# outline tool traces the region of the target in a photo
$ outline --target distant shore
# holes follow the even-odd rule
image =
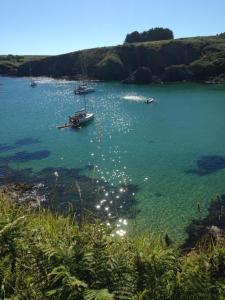
[[[7,76],[44,76],[71,80],[88,79],[102,81],[120,81],[124,83],[145,84],[171,82],[181,82],[186,81],[212,83],[225,83],[225,39],[218,36],[210,36],[206,37],[197,37],[169,40],[149,42],[122,44],[118,46],[97,48],[84,50],[55,56],[33,56],[5,55],[0,56],[0,74]]]

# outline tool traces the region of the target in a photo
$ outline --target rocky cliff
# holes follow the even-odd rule
[[[225,77],[225,39],[218,36],[213,36],[209,37],[199,37],[140,43],[126,44],[113,47],[105,47],[73,52],[71,53],[27,61],[14,67],[13,74],[19,76],[30,76],[30,67],[32,70],[32,76],[46,76],[76,78],[85,77],[109,81],[113,80],[117,80],[129,83],[135,83],[158,82],[162,81],[166,82],[177,81],[223,81]],[[0,66],[0,74],[5,72]],[[148,80],[145,80],[145,74],[148,74]]]

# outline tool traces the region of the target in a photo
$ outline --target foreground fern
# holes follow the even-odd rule
[[[12,205],[1,199],[0,204],[0,298],[16,300],[29,299],[39,300],[48,299],[107,300],[147,300],[156,299],[160,300],[169,299],[173,300],[208,299],[225,299],[225,242],[222,240],[208,250],[194,251],[182,256],[177,249],[165,246],[160,241],[146,236],[133,239],[111,237],[109,229],[96,222],[96,224],[84,224],[79,228],[77,224],[72,218],[60,216],[47,211],[31,212]]]

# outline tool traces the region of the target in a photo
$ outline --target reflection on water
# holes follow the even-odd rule
[[[128,219],[134,218],[137,212],[135,195],[138,190],[137,186],[130,184],[118,187],[114,185],[110,185],[107,181],[97,180],[82,174],[83,169],[50,168],[46,168],[35,174],[33,174],[31,169],[26,169],[18,171],[12,169],[7,166],[2,166],[0,169],[0,185],[6,184],[11,182],[28,183],[42,189],[42,193],[47,197],[47,203],[51,208],[66,212],[73,207],[78,219],[84,214],[90,218],[94,217],[102,219],[108,227],[116,227],[115,234],[122,236],[126,234],[125,228],[128,224]],[[27,200],[29,195],[28,193],[23,195],[23,201]],[[34,189],[35,193],[40,190]]]
[[[36,77],[35,80],[36,83],[39,84],[56,84],[60,85],[61,83],[61,85],[66,84],[70,84],[71,82],[75,83],[75,81],[70,81],[63,79],[56,79],[48,77]],[[27,79],[28,81],[31,79]]]

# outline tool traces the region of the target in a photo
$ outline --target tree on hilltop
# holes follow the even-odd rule
[[[172,30],[168,29],[169,28],[156,27],[140,33],[137,31],[135,31],[127,35],[125,39],[125,43],[133,43],[142,42],[153,41],[164,40],[173,39],[174,37]]]
[[[125,43],[128,43],[141,42],[141,37],[138,31],[135,31],[129,34],[127,34],[125,41]]]

